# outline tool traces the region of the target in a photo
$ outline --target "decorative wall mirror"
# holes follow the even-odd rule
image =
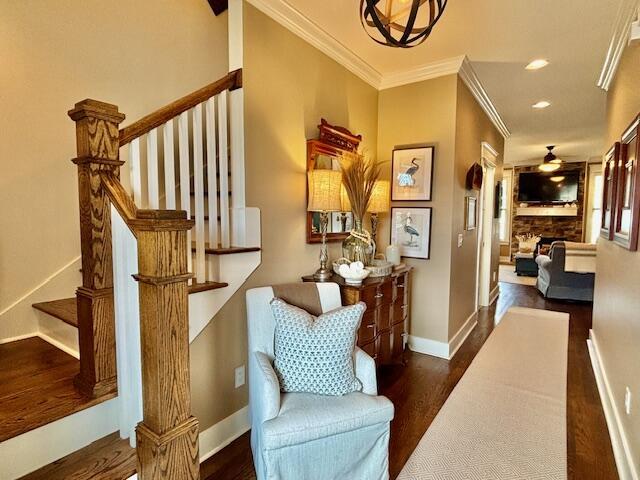
[[[617,141],[612,148],[607,153],[604,158],[603,167],[603,185],[601,233],[601,237],[608,240],[613,240],[614,236],[614,228],[615,210],[617,187],[618,164],[620,157],[620,151],[621,145]]]
[[[355,135],[345,128],[331,125],[323,118],[319,127],[319,139],[307,140],[307,171],[315,169],[329,169],[340,170],[339,159],[343,156],[347,156],[356,152],[361,141],[361,135]],[[327,242],[341,241],[347,237],[352,227],[353,219],[345,193],[343,193],[343,204],[345,212],[330,212],[327,234]],[[322,241],[320,230],[320,212],[306,212],[307,218],[307,243],[318,243]]]
[[[614,241],[627,249],[635,251],[638,245],[638,235],[640,216],[640,171],[638,167],[638,151],[640,147],[638,135],[640,117],[637,117],[623,135],[622,140],[620,159],[618,163],[618,180],[614,237]]]

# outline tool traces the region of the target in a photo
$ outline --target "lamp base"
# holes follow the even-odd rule
[[[319,268],[313,275],[314,280],[317,282],[326,282],[330,280],[333,274],[333,271],[326,268]]]

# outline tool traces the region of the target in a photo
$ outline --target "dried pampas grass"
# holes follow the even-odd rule
[[[356,219],[362,220],[367,210],[375,184],[380,176],[380,163],[366,159],[364,155],[356,153],[344,154],[340,159],[340,164],[342,172],[342,181],[350,201],[353,213]]]

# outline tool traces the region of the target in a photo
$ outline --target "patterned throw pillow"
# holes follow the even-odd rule
[[[366,307],[364,303],[339,308],[315,317],[304,310],[288,304],[279,298],[274,298],[271,302],[271,308],[276,321],[275,336],[275,358],[274,367],[282,392],[303,392],[337,396],[361,390],[363,384],[355,377],[353,355],[357,331]]]

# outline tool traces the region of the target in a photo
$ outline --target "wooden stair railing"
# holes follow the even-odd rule
[[[189,138],[185,114],[191,109],[201,114],[204,106],[207,116],[206,128],[215,127],[213,96],[218,96],[218,135],[227,135],[226,91],[242,87],[242,70],[236,70],[217,81],[163,108],[120,130],[119,126],[125,117],[115,105],[88,99],[76,104],[68,115],[76,122],[77,156],[73,161],[78,167],[83,285],[77,289],[77,315],[81,369],[75,383],[81,392],[93,397],[117,390],[111,206],[112,204],[136,238],[138,254],[138,272],[134,277],[138,283],[139,291],[143,418],[136,428],[139,479],[199,479],[198,422],[190,413],[188,283],[192,277],[190,231],[196,223],[196,238],[202,247],[204,214],[202,200],[196,206],[197,222],[189,218],[184,199],[189,197],[189,157],[182,154]],[[119,179],[120,147],[129,143],[138,144],[140,136],[147,135],[147,144],[153,150],[159,127],[165,135],[165,153],[173,173],[173,119],[179,117],[180,142],[180,169],[187,165],[187,174],[179,179],[187,184],[180,210],[175,209],[175,182],[172,201],[165,201],[167,209],[159,210],[157,167],[158,157],[153,158],[155,177],[149,176],[149,185],[155,188],[154,208],[142,209],[125,189]],[[206,158],[211,172],[216,172],[216,159],[221,157],[219,178],[226,192],[228,151],[226,141],[216,150],[213,136],[207,144]],[[193,160],[202,195],[202,156]],[[220,209],[223,222],[228,222],[228,202],[222,199]],[[202,133],[193,127],[194,142],[203,142]],[[199,279],[194,287],[204,291],[208,286]],[[206,282],[218,288],[227,284],[217,282]],[[174,179],[165,173],[166,186]]]

